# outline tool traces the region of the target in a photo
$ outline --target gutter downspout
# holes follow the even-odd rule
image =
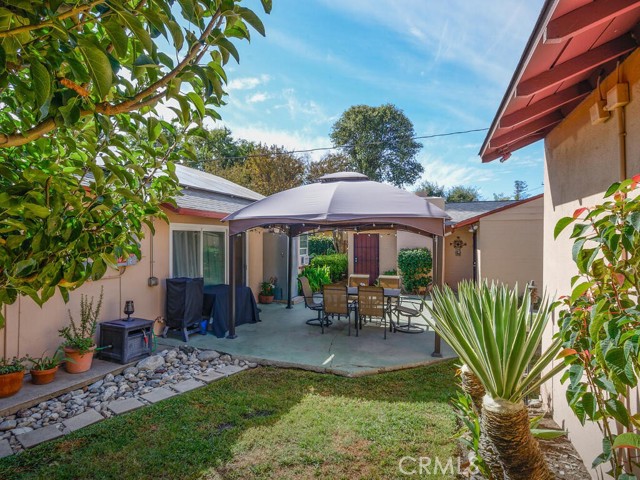
[[[627,179],[627,166],[626,143],[626,126],[624,106],[616,107],[616,117],[618,129],[619,149],[619,165],[620,181]]]

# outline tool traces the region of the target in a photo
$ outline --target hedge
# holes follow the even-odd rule
[[[308,251],[310,256],[322,255],[335,254],[333,239],[330,237],[319,235],[308,236]]]
[[[347,254],[338,254],[334,253],[329,255],[316,255],[311,261],[311,266],[317,267],[326,266],[329,268],[332,283],[336,283],[346,276],[348,271],[348,261]]]
[[[404,288],[407,292],[416,293],[419,287],[427,287],[432,281],[430,274],[432,270],[432,257],[430,251],[426,248],[416,248],[414,249],[401,249],[398,255],[398,267]]]

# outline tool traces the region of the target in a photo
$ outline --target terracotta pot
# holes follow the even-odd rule
[[[264,304],[269,304],[273,302],[274,298],[274,296],[273,295],[267,296],[259,294],[259,303]]]
[[[75,349],[64,347],[65,355],[69,360],[65,362],[65,370],[69,373],[75,374],[76,373],[81,373],[87,371],[91,368],[95,348],[95,344],[88,353],[81,354]]]
[[[24,370],[22,371],[16,372],[0,375],[0,398],[3,398],[11,396],[15,394],[22,388],[24,376]]]
[[[42,385],[50,383],[55,379],[55,375],[59,368],[59,365],[49,369],[43,370],[33,370],[35,369],[30,370],[31,378],[32,383],[38,385]]]

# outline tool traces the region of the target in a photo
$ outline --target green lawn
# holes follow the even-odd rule
[[[432,366],[354,379],[294,370],[262,368],[242,373],[200,389],[89,427],[56,441],[43,444],[23,454],[0,460],[0,478],[83,479],[207,479],[402,478],[397,462],[405,455],[414,457],[437,456],[444,461],[457,454],[456,425],[449,399],[455,388],[453,361]],[[454,478],[450,476],[430,475],[426,478]],[[417,466],[409,462],[406,469]]]

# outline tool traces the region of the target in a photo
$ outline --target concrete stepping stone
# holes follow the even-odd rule
[[[227,376],[223,373],[219,373],[221,372],[213,371],[215,372],[210,372],[205,374],[195,375],[194,377],[199,380],[207,384],[211,383],[215,381],[226,377]]]
[[[13,455],[13,451],[8,440],[4,439],[5,440],[0,440],[0,458],[3,458],[8,456]]]
[[[107,408],[117,415],[125,413],[139,408],[145,405],[142,402],[135,398],[126,398],[112,401],[107,404]]]
[[[227,376],[232,375],[239,372],[247,369],[247,367],[243,367],[234,365],[224,365],[222,366],[217,368],[216,370],[221,373]]]
[[[104,420],[104,417],[94,409],[90,409],[85,412],[81,414],[64,420],[63,423],[68,430],[72,432],[85,427],[94,423]]]
[[[204,383],[201,382],[194,379],[188,379],[190,380],[185,380],[172,385],[170,387],[180,393],[184,393],[191,390],[204,386]]]
[[[141,398],[153,404],[163,400],[177,395],[177,393],[167,388],[159,387],[146,394],[142,395]]]
[[[16,440],[26,449],[31,448],[39,444],[62,436],[66,433],[69,433],[67,429],[63,430],[59,429],[57,425],[52,425],[38,429],[16,436]]]

